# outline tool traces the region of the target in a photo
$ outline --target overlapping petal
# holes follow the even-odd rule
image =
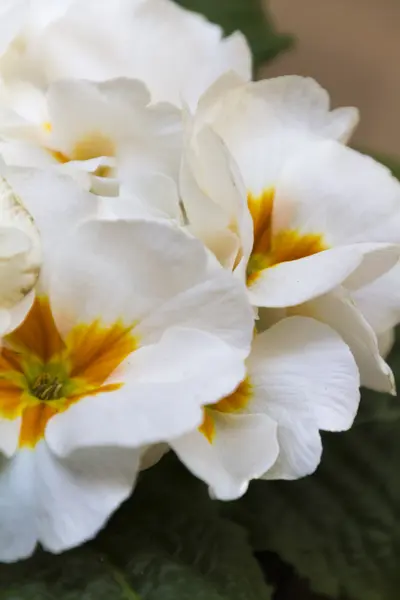
[[[244,360],[250,349],[254,317],[243,285],[219,265],[198,240],[169,223],[147,220],[98,220],[98,198],[83,191],[71,178],[50,172],[14,171],[11,176],[33,214],[43,241],[45,265],[25,317],[6,338],[0,361],[0,404],[3,463],[0,473],[2,491],[0,529],[7,544],[0,547],[0,560],[10,561],[30,555],[37,543],[56,553],[92,538],[120,503],[131,493],[142,455],[142,446],[171,440],[202,424],[202,407],[232,392],[245,374]]]
[[[284,319],[255,337],[248,360],[246,377],[232,395],[205,409],[203,424],[198,430],[171,442],[171,446],[186,465],[209,484],[214,495],[223,500],[236,498],[244,493],[251,479],[263,477],[267,479],[275,478],[292,479],[311,474],[320,462],[322,447],[319,430],[342,431],[350,428],[357,411],[359,400],[359,372],[348,347],[333,329],[313,319],[297,316]]]
[[[121,78],[100,83],[78,80],[54,82],[45,93],[28,83],[14,82],[5,86],[0,94],[0,133],[4,141],[0,145],[0,151],[8,165],[47,169],[51,168],[71,174],[88,189],[105,196],[117,196],[119,191],[119,167],[129,170],[131,178],[148,172],[163,173],[176,178],[179,166],[181,142],[180,112],[170,104],[150,105],[150,95],[142,82]]]
[[[251,55],[245,38],[239,32],[223,39],[221,28],[206,21],[202,16],[183,9],[170,0],[119,0],[99,4],[96,0],[62,0],[56,8],[48,2],[28,0],[18,12],[11,6],[6,13],[7,20],[3,20],[7,32],[3,45],[6,54],[0,64],[0,73],[9,78],[24,77],[45,86],[51,81],[70,78],[103,81],[119,77],[128,77],[142,80],[150,90],[153,101],[168,101],[180,106],[183,99],[195,106],[200,95],[223,73],[232,69],[246,79],[251,78]],[[13,38],[15,43],[7,46]]]

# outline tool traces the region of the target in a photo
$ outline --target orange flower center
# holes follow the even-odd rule
[[[132,328],[117,322],[109,326],[104,326],[97,320],[89,324],[80,324],[75,326],[64,339],[57,330],[47,297],[37,297],[29,313],[23,323],[13,332],[3,339],[3,347],[0,353],[0,417],[12,420],[21,417],[19,446],[33,448],[44,436],[47,423],[55,414],[65,411],[74,403],[87,396],[117,390],[124,384],[120,382],[106,382],[128,355],[137,348],[137,342],[132,334]]]
[[[248,206],[253,220],[254,240],[252,252],[247,267],[247,282],[249,286],[256,281],[262,271],[282,263],[307,257],[327,249],[328,247],[325,243],[322,235],[318,233],[303,234],[295,230],[282,230],[273,235],[272,228],[272,215],[275,190],[271,188],[263,192],[260,196],[256,197],[251,194],[248,195]]]

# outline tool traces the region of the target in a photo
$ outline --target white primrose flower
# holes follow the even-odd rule
[[[181,8],[170,0],[116,0],[100,2],[96,0],[64,0],[58,3],[51,0],[10,0],[0,14],[0,30],[4,35],[0,48],[4,55],[0,63],[0,74],[6,79],[22,77],[44,86],[56,79],[79,78],[101,81],[118,77],[138,78],[150,89],[152,101],[168,101],[180,106],[183,99],[194,107],[200,95],[225,71],[233,70],[248,81],[251,77],[252,63],[251,54],[244,36],[238,32],[224,39],[221,27],[208,22],[203,16]]]
[[[188,149],[183,171],[183,200],[190,223],[194,229],[203,216],[202,227],[210,210],[218,211],[227,219],[232,232],[237,234],[246,263],[247,280],[251,299],[255,306],[283,307],[297,304],[330,290],[350,276],[357,277],[358,285],[371,281],[391,268],[397,260],[397,249],[385,248],[387,244],[400,241],[400,185],[385,167],[325,136],[327,132],[343,135],[349,126],[348,112],[331,115],[317,104],[326,97],[314,81],[300,78],[283,78],[250,84],[226,90],[223,84],[230,84],[230,77],[217,83],[200,102],[197,117],[192,124],[189,118]],[[231,174],[230,193],[228,199],[215,192],[226,187],[229,176],[226,159],[211,131],[200,124],[207,119],[221,138],[237,165],[235,180]],[[243,202],[252,219],[252,226],[248,228],[248,219],[243,223]],[[208,231],[214,230],[214,215],[208,219]]]
[[[254,322],[243,285],[220,266],[198,241],[169,224],[147,221],[98,221],[98,198],[81,190],[71,178],[40,171],[13,177],[23,199],[34,218],[43,240],[43,269],[32,296],[29,312],[16,329],[3,337],[0,358],[0,560],[8,562],[30,556],[38,543],[56,554],[93,537],[120,503],[131,494],[144,446],[159,442],[167,442],[201,425],[204,407],[231,393],[245,376],[244,360],[249,352]]]
[[[172,175],[176,180],[181,151],[181,119],[179,110],[166,103],[151,105],[148,91],[141,82],[122,78],[100,83],[79,80],[55,82],[44,92],[29,83],[18,81],[0,88],[0,152],[8,165],[27,167],[48,168],[52,167],[69,173],[76,177],[83,186],[105,196],[114,196],[118,194],[118,169],[127,163],[131,176],[152,171]]]
[[[292,314],[305,314],[321,320],[336,329],[351,347],[361,371],[362,384],[383,391],[394,391],[392,372],[380,356],[376,335],[384,330],[368,323],[367,307],[363,310],[360,295],[364,289],[364,303],[371,285],[379,286],[398,261],[400,236],[400,184],[385,167],[341,144],[339,140],[346,141],[356,121],[356,115],[351,108],[329,112],[328,95],[312,80],[290,77],[242,85],[233,75],[226,75],[204,95],[194,116],[185,115],[185,148],[180,180],[181,194],[191,231],[211,249],[226,268],[232,269],[247,282],[250,300],[254,306],[275,309],[293,308]],[[383,300],[376,309],[386,311]],[[393,319],[389,319],[388,327],[393,326]]]
[[[36,283],[38,278],[41,264],[41,251],[40,236],[31,216],[22,203],[20,199],[4,178],[0,176],[0,334],[8,330],[18,316],[26,298]]]
[[[170,445],[187,467],[209,484],[212,495],[223,500],[232,500],[244,494],[252,478],[277,479],[294,479],[313,473],[321,460],[322,446],[319,430],[343,431],[351,426],[359,404],[359,376],[357,367],[349,349],[336,332],[318,321],[303,317],[290,317],[279,322],[263,333],[255,335],[247,366],[246,376],[234,392],[215,404],[204,408],[204,419],[201,427],[172,441]]]

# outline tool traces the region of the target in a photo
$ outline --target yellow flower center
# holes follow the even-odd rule
[[[215,417],[217,413],[235,413],[243,411],[250,401],[252,394],[252,386],[249,377],[246,377],[239,385],[233,393],[222,399],[218,403],[204,407],[204,417],[202,425],[199,427],[199,431],[205,436],[209,443],[213,443],[216,434]]]
[[[328,248],[321,233],[303,234],[295,230],[281,230],[273,236],[272,227],[272,215],[275,190],[272,188],[265,191],[258,197],[248,194],[248,206],[253,220],[254,240],[252,252],[247,265],[247,282],[249,286],[256,281],[262,271],[282,263],[299,259],[316,254]]]
[[[12,333],[3,339],[3,347],[0,353],[0,418],[13,420],[21,417],[19,446],[33,448],[44,436],[47,423],[56,414],[64,411],[84,397],[117,390],[124,384],[114,381],[110,383],[106,382],[127,356],[137,348],[137,342],[132,333],[132,326],[128,327],[119,322],[104,327],[98,319],[90,324],[78,324],[63,338],[56,327],[47,297],[37,297],[29,313],[23,323]]]

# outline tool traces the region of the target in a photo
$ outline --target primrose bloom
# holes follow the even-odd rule
[[[182,8],[170,0],[113,0],[109,2],[94,0],[13,0],[7,2],[0,15],[0,26],[3,36],[0,47],[3,56],[0,62],[0,75],[7,80],[22,78],[45,87],[52,81],[71,78],[101,81],[121,77],[140,79],[149,88],[153,102],[168,101],[180,107],[182,99],[193,106],[211,83],[226,71],[233,70],[246,80],[251,78],[252,65],[251,54],[244,36],[238,32],[224,39],[221,27],[210,23],[202,16]]]
[[[240,83],[233,75],[227,75],[215,84],[200,100],[197,112],[185,118],[185,148],[180,181],[182,199],[191,231],[211,249],[224,267],[233,271],[247,283],[250,301],[254,306],[272,310],[272,314],[262,316],[270,324],[276,322],[276,318],[295,314],[313,317],[336,329],[351,348],[361,372],[361,384],[380,391],[394,392],[394,382],[391,370],[381,357],[377,338],[399,321],[395,303],[398,293],[397,263],[399,255],[400,227],[400,184],[386,168],[340,143],[347,140],[357,120],[353,109],[341,109],[330,112],[327,94],[313,81],[296,77],[288,77],[248,84]]]
[[[200,101],[198,110],[193,119],[187,118],[187,148],[182,177],[182,197],[192,230],[203,239],[203,231],[215,238],[221,229],[237,241],[238,249],[231,244],[230,259],[246,276],[251,301],[254,305],[274,308],[292,306],[326,293],[351,277],[358,286],[366,285],[393,267],[398,260],[398,250],[389,245],[400,241],[400,184],[386,168],[336,141],[347,137],[355,119],[353,111],[328,111],[326,94],[315,82],[297,77],[286,77],[244,85],[237,84],[229,75],[215,84]],[[234,164],[230,165],[213,136],[214,131],[219,135]],[[230,249],[225,246],[219,250],[224,258]],[[228,194],[223,196],[231,171]]]
[[[243,286],[214,260],[198,241],[168,224],[138,220],[105,222],[96,220],[97,202],[82,202],[83,193],[71,179],[40,172],[34,173],[19,185],[25,203],[35,219],[43,240],[44,265],[26,316],[18,327],[3,337],[0,358],[0,450],[3,455],[0,470],[0,561],[11,561],[31,555],[38,543],[52,552],[60,552],[93,537],[120,503],[131,494],[144,446],[173,439],[201,425],[205,406],[232,392],[244,376],[253,328],[253,317]]]
[[[250,355],[246,362],[246,375],[234,392],[215,404],[205,407],[202,425],[195,431],[183,435],[170,443],[182,461],[198,476],[208,483],[214,496],[223,500],[234,499],[244,494],[251,479],[262,477],[268,479],[295,479],[313,473],[321,460],[322,446],[319,430],[342,431],[350,427],[356,414],[359,401],[359,376],[357,367],[349,349],[335,331],[313,319],[302,317],[290,317],[279,322],[263,333],[255,335]]]
[[[180,159],[181,145],[181,121],[178,109],[166,103],[150,106],[150,95],[142,82],[126,79],[115,79],[103,83],[75,80],[53,83],[45,93],[27,82],[13,82],[0,88],[0,151],[7,165],[47,169],[51,168],[66,172],[76,177],[82,186],[104,196],[114,196],[119,194],[119,168],[125,166],[132,176],[149,172],[161,172],[176,178]]]

